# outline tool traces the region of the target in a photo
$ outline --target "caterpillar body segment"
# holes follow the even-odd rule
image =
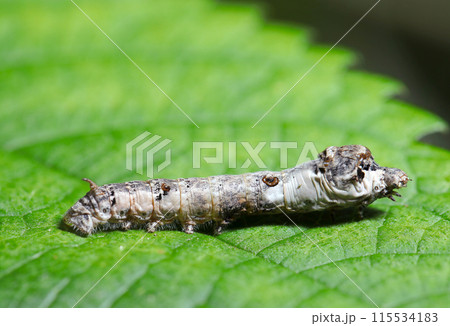
[[[199,178],[161,179],[153,179],[145,181],[136,181],[98,186],[90,180],[84,178],[90,185],[90,191],[65,213],[64,222],[83,235],[88,235],[99,229],[125,229],[144,227],[150,232],[156,231],[159,227],[178,222],[186,233],[194,233],[195,226],[213,221],[216,226],[216,232],[220,233],[223,227],[238,217],[245,215],[258,215],[266,213],[277,213],[281,210],[295,212],[305,212],[354,206],[367,206],[378,198],[387,197],[393,200],[394,189],[405,187],[409,179],[405,173],[399,169],[382,167],[375,163],[369,149],[359,144],[339,147],[330,147],[323,151],[316,160],[279,172],[266,171],[236,175],[224,175]]]

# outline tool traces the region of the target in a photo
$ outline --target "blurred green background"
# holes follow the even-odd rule
[[[409,0],[387,1],[381,0],[358,27],[353,29],[339,44],[357,51],[360,55],[354,67],[392,77],[402,81],[407,88],[396,97],[431,111],[450,122],[450,96],[448,90],[450,71],[450,22],[447,14],[450,10],[450,2],[443,0],[436,0],[425,3],[420,0]],[[377,2],[372,0],[344,0],[338,1],[328,0],[306,1],[276,0],[250,0],[243,3],[251,3],[264,6],[266,16],[270,19],[307,26],[317,42],[333,44],[370,8]],[[450,150],[450,132],[446,131],[429,134],[422,138],[425,142],[445,148]]]

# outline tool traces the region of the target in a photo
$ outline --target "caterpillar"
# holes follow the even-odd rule
[[[265,171],[235,175],[223,175],[207,177],[171,179],[155,179],[108,184],[99,186],[89,179],[82,179],[90,184],[90,191],[73,205],[65,214],[63,218],[64,223],[80,234],[86,236],[103,229],[116,229],[145,228],[149,232],[154,232],[162,226],[175,223],[181,224],[184,232],[192,234],[196,226],[209,222],[215,223],[215,232],[219,235],[225,226],[240,216],[268,213],[276,213],[280,210],[300,213],[320,210],[350,207],[364,207],[380,198],[387,197],[394,201],[393,195],[401,196],[393,190],[407,186],[409,179],[406,173],[399,169],[379,166],[374,160],[370,150],[362,145],[348,145],[340,147],[330,146],[319,154],[317,159],[280,172]]]

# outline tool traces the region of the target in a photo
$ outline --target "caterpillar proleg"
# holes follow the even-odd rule
[[[100,229],[127,229],[145,227],[148,232],[153,232],[163,225],[179,222],[186,233],[193,233],[195,226],[211,221],[215,223],[217,233],[221,232],[223,227],[240,216],[268,213],[278,213],[279,209],[299,213],[320,210],[350,207],[364,207],[380,198],[387,197],[394,201],[393,195],[401,196],[393,190],[407,186],[409,179],[405,172],[396,168],[381,167],[375,162],[369,149],[360,145],[349,145],[340,147],[331,146],[320,153],[317,159],[280,172],[263,171],[238,175],[225,175],[195,178],[165,179],[155,179],[97,186],[93,181],[84,178],[90,185],[90,191],[65,213],[63,221],[83,235],[88,235]]]

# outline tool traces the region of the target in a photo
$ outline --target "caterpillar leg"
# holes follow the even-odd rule
[[[332,209],[329,214],[330,216],[331,222],[334,223],[336,222],[336,211],[333,209]]]
[[[152,233],[154,233],[161,224],[160,221],[156,221],[158,222],[151,222],[147,224],[147,232]]]
[[[215,223],[215,227],[214,234],[217,235],[221,234],[226,226],[230,224],[230,221],[226,221],[224,220],[222,221],[216,221]]]
[[[363,220],[364,218],[364,210],[365,206],[364,205],[360,205],[358,208],[358,215],[359,219]]]
[[[132,223],[129,221],[122,223],[120,227],[120,229],[126,231],[131,229]]]
[[[194,232],[194,230],[195,222],[190,221],[186,221],[186,222],[183,226],[183,231],[188,234],[193,234]]]

